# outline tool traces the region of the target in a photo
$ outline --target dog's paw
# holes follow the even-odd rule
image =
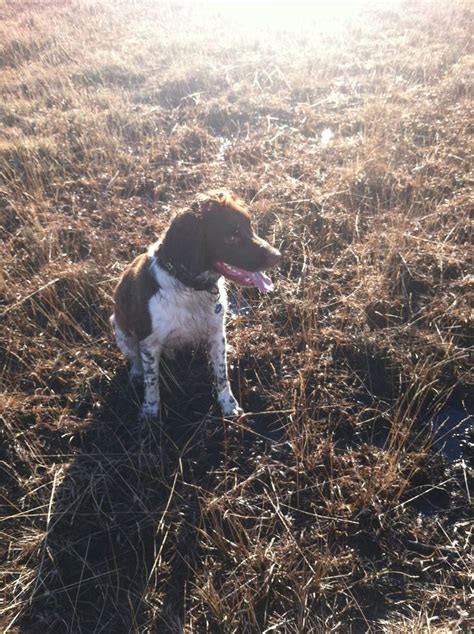
[[[237,404],[234,408],[227,410],[226,411],[222,410],[223,415],[226,417],[238,417],[244,414],[244,409]]]
[[[228,392],[224,392],[218,396],[218,400],[223,416],[228,417],[236,417],[241,415],[245,412],[240,406],[238,402],[232,394]]]
[[[144,403],[141,410],[139,418],[140,422],[151,421],[157,421],[159,418],[159,403]]]

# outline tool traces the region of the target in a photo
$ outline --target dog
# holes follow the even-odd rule
[[[144,398],[141,413],[142,418],[158,418],[160,409],[158,374],[160,356],[182,346],[203,344],[207,349],[213,372],[218,402],[224,417],[239,416],[243,411],[232,392],[228,377],[225,320],[227,301],[224,278],[246,287],[256,287],[265,293],[273,289],[272,281],[264,271],[277,265],[281,259],[280,252],[254,233],[249,212],[241,199],[226,191],[214,191],[198,197],[189,209],[176,215],[160,240],[150,246],[147,253],[138,256],[124,271],[114,293],[114,311],[111,319],[118,347],[131,364],[130,375],[132,379],[144,377]]]

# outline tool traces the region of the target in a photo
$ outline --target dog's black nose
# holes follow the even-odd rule
[[[275,266],[280,262],[281,258],[282,257],[280,252],[276,249],[272,247],[268,247],[270,248],[267,248],[265,269],[266,268],[271,268]]]

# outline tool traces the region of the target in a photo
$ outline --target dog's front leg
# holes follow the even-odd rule
[[[231,388],[228,378],[227,366],[226,343],[225,332],[222,329],[209,338],[209,354],[215,380],[218,402],[224,416],[236,416],[243,413],[243,411],[233,394]]]
[[[143,368],[144,390],[144,397],[141,415],[142,418],[158,418],[160,402],[159,395],[159,386],[158,377],[160,353],[160,349],[156,346],[150,346],[141,341],[140,346],[140,354]]]

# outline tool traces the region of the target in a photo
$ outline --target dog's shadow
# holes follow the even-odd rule
[[[28,633],[46,629],[50,632],[121,632],[140,631],[151,627],[151,631],[178,632],[182,630],[186,589],[201,558],[198,531],[200,511],[198,493],[222,459],[224,443],[228,442],[228,431],[214,408],[206,362],[198,355],[169,362],[172,371],[165,374],[162,398],[167,403],[162,422],[138,423],[138,404],[142,394],[130,385],[125,368],[121,369],[107,386],[100,400],[100,406],[89,422],[78,453],[61,482],[53,488],[45,536],[40,547],[40,561],[30,587],[30,600],[20,623],[21,631]],[[189,397],[178,385],[190,385]],[[180,379],[180,373],[189,377],[183,384]]]

